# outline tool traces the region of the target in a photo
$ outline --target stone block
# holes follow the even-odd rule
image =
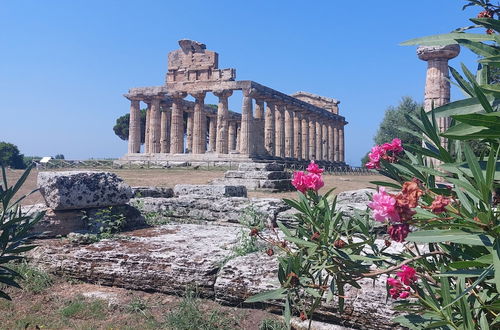
[[[169,198],[174,196],[174,193],[172,188],[166,187],[132,187],[133,198],[138,198],[149,197],[160,198]]]
[[[245,186],[239,185],[224,185],[220,184],[214,185],[199,185],[183,184],[179,184],[174,187],[174,195],[179,196],[189,195],[189,196],[205,198],[208,197],[247,197],[247,190]]]
[[[283,179],[281,180],[260,180],[259,185],[260,188],[264,190],[269,190],[275,192],[286,191],[290,191],[294,189],[294,188],[291,183],[291,179]]]
[[[368,189],[363,189],[355,190],[340,192],[337,196],[337,202],[346,204],[351,203],[364,203],[365,205],[371,201],[371,197],[376,191],[375,189],[371,189],[367,188]]]
[[[38,175],[38,180],[37,184],[44,199],[48,207],[54,210],[71,210],[98,207],[126,204],[132,196],[132,189],[120,178],[116,174],[108,172],[84,171],[68,171],[66,172],[40,172]]]
[[[237,178],[250,179],[269,180],[290,179],[290,175],[288,172],[280,171],[241,171],[229,171],[225,172],[224,177],[227,178]]]
[[[283,164],[273,163],[240,163],[238,169],[240,171],[284,171],[284,166]]]

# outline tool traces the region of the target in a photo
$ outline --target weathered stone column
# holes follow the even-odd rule
[[[275,116],[275,104],[266,101],[265,124],[265,146],[266,150],[269,155],[274,156],[275,154]]]
[[[302,158],[302,127],[301,123],[302,115],[300,112],[295,111],[294,114],[294,158],[301,160]]]
[[[323,146],[322,127],[321,123],[322,117],[318,116],[317,115],[315,123],[316,127],[316,159],[319,160],[323,160],[323,156],[322,151]]]
[[[294,137],[293,112],[287,105],[285,108],[285,157],[289,158],[293,158],[294,156],[294,141],[293,139]]]
[[[315,117],[313,114],[309,114],[309,142],[310,140],[309,147],[309,158],[312,160],[316,160],[318,159],[316,155],[316,128]]]
[[[208,151],[212,152],[215,151],[216,142],[217,130],[217,117],[211,117],[213,116],[207,118],[209,118],[209,138]]]
[[[253,155],[254,151],[254,145],[252,132],[253,126],[253,111],[252,96],[255,92],[252,90],[243,90],[242,115],[241,119],[240,138],[240,146],[239,150],[241,154],[249,155]]]
[[[146,116],[145,128],[144,145],[144,153],[150,153],[150,131],[151,111],[151,103],[148,99],[147,103]]]
[[[188,153],[192,153],[193,151],[193,123],[194,121],[193,112],[188,112],[187,114],[186,133],[187,150],[185,151]]]
[[[328,160],[331,162],[335,161],[334,160],[334,143],[335,145],[334,136],[333,121],[328,121],[327,128],[328,126]]]
[[[448,62],[451,59],[457,56],[460,52],[460,48],[458,44],[451,44],[453,45],[439,46],[421,46],[417,48],[417,54],[420,59],[428,62],[426,78],[424,104],[424,108],[427,112],[450,102],[450,88]],[[450,119],[446,117],[442,118],[437,118],[439,129],[442,132],[448,129],[450,124]],[[446,150],[448,146],[448,142],[446,138],[441,138],[441,143]]]
[[[308,115],[307,113],[303,113],[302,116],[302,123],[301,121],[302,129],[301,128],[302,136],[302,159],[307,160],[309,159],[309,122],[307,117]]]
[[[161,124],[160,100],[160,99],[156,97],[151,100],[150,128],[149,143],[150,153],[160,153]]]
[[[170,151],[170,127],[171,113],[169,108],[166,104],[165,106],[162,110],[161,115],[161,127],[160,148],[160,152],[163,153],[169,153]]]
[[[128,153],[140,153],[141,141],[141,124],[140,103],[140,99],[130,98],[129,99],[131,102],[130,110],[129,129],[128,149]]]
[[[275,155],[278,157],[285,158],[285,122],[284,105],[278,104],[276,108],[275,117],[276,124],[275,145]]]
[[[328,129],[326,121],[328,119],[324,118],[322,125],[322,155],[323,160],[328,161],[328,151],[329,147],[328,142],[329,142],[328,137]]]
[[[214,95],[218,97],[219,101],[218,101],[217,124],[216,152],[222,154],[227,154],[229,151],[228,141],[230,133],[229,132],[229,126],[228,121],[229,117],[228,102],[228,97],[232,95],[232,90],[221,90],[219,91],[214,91]]]
[[[239,153],[241,142],[240,144],[241,138],[241,123],[237,125],[236,136],[236,149]]]
[[[344,138],[344,123],[341,123],[341,127],[339,129],[339,161],[341,162],[345,162],[345,157]]]
[[[237,123],[234,121],[230,121],[232,122],[229,122],[228,141],[228,151],[232,151],[236,150],[236,130]]]
[[[201,154],[205,153],[206,149],[206,116],[203,110],[204,108],[204,100],[206,93],[204,92],[200,92],[191,94],[195,99],[194,111],[193,118],[193,154]]]
[[[172,99],[171,116],[171,136],[170,140],[171,144],[170,149],[170,153],[175,154],[179,154],[184,152],[184,127],[183,116],[182,99],[188,94],[184,93],[177,93],[172,95],[171,94]]]
[[[254,143],[254,153],[261,155],[265,155],[266,153],[264,142],[264,101],[257,99],[255,101],[254,120],[254,124],[253,122],[254,127],[252,131],[253,131],[254,135],[253,139]]]
[[[339,122],[335,120],[333,129],[334,133],[334,160],[335,162],[339,162],[340,161],[339,150]]]

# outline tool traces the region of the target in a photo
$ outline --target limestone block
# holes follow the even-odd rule
[[[259,185],[262,190],[268,190],[276,192],[285,191],[290,191],[294,189],[294,188],[291,183],[291,179],[283,179],[279,180],[260,180]]]
[[[283,164],[273,163],[240,163],[238,169],[240,171],[284,171],[284,166]]]
[[[166,187],[132,187],[132,191],[134,199],[135,198],[152,197],[159,198],[169,198],[174,196],[174,193],[172,188]]]
[[[247,192],[246,187],[239,185],[197,185],[183,184],[179,184],[174,187],[174,194],[177,196],[182,196],[186,195],[202,197],[247,197]]]
[[[283,171],[241,171],[229,171],[225,172],[224,177],[227,178],[234,178],[255,179],[265,179],[269,180],[288,179],[291,177],[290,173]]]
[[[38,187],[48,206],[54,210],[70,210],[105,206],[120,205],[127,203],[132,195],[132,190],[125,182],[114,173],[91,171],[68,171],[66,172],[40,172],[38,175]]]
[[[371,197],[376,191],[375,189],[371,189],[367,188],[368,189],[363,189],[355,190],[340,192],[337,196],[337,202],[346,204],[349,203],[365,203],[365,205],[371,201]]]
[[[219,178],[212,180],[212,184],[219,185],[223,184],[230,185],[241,185],[246,187],[247,191],[250,190],[258,190],[260,186],[259,181],[260,180],[250,180],[242,178]]]

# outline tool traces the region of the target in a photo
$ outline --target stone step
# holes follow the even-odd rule
[[[186,195],[202,197],[247,197],[247,188],[243,185],[226,185],[224,184],[206,185],[179,184],[174,187],[174,192],[175,196],[182,196]]]

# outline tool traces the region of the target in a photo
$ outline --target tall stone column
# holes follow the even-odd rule
[[[241,144],[240,145],[241,137],[241,124],[239,124],[237,125],[236,134],[236,150],[239,152]]]
[[[323,156],[322,151],[323,145],[322,128],[321,121],[322,119],[319,115],[316,119],[315,123],[316,127],[316,159],[319,160],[323,160]]]
[[[232,151],[236,150],[236,128],[237,124],[235,121],[231,121],[230,123],[229,121],[228,142],[228,151]]]
[[[321,126],[322,126],[322,152],[323,160],[328,161],[328,151],[329,147],[328,142],[329,142],[328,137],[328,130],[326,121],[327,119],[325,118]]]
[[[254,121],[254,129],[252,130],[254,135],[254,153],[261,155],[267,154],[266,153],[264,142],[264,101],[257,99],[255,100]]]
[[[269,155],[274,156],[275,154],[275,104],[266,101],[265,124],[265,146],[266,150]]]
[[[315,117],[312,113],[309,116],[309,142],[310,140],[309,147],[309,158],[312,160],[318,160],[316,152],[316,124]]]
[[[303,113],[302,116],[302,123],[301,121],[302,129],[301,128],[302,136],[302,159],[307,160],[309,160],[309,138],[309,121],[307,117],[308,115],[307,113]]]
[[[293,154],[295,159],[301,160],[302,158],[302,125],[301,121],[302,119],[302,115],[301,113],[296,111],[294,114],[294,152]]]
[[[204,106],[204,100],[206,93],[204,92],[200,92],[191,94],[195,99],[194,111],[193,118],[193,154],[201,154],[205,153],[206,149],[206,116],[203,110]]]
[[[334,137],[333,121],[328,121],[327,127],[328,129],[328,160],[331,162],[335,161],[334,160],[334,142],[335,144]]]
[[[145,140],[144,147],[144,153],[150,153],[150,131],[151,111],[151,103],[148,99],[147,103],[146,118],[145,129],[145,133],[144,142]]]
[[[188,94],[182,93],[172,95],[171,122],[171,136],[170,143],[171,141],[170,153],[175,154],[179,154],[184,152],[184,125],[183,116],[182,99]]]
[[[192,153],[193,151],[193,125],[194,119],[193,112],[188,112],[187,114],[186,133],[187,151],[185,152]]]
[[[341,162],[345,162],[345,157],[344,138],[344,123],[342,123],[340,128],[339,129],[339,161]]]
[[[160,153],[161,124],[160,98],[153,98],[151,102],[150,126],[149,143],[150,153]]]
[[[333,129],[334,135],[334,160],[335,162],[339,162],[340,161],[339,150],[339,122],[335,120]]]
[[[228,119],[229,119],[228,101],[228,97],[232,95],[232,90],[222,90],[220,91],[215,91],[214,95],[218,97],[219,101],[218,101],[217,124],[217,132],[216,145],[215,149],[217,153],[223,154],[227,154],[230,149],[228,145],[229,136],[230,136]]]
[[[421,46],[417,48],[417,54],[420,60],[427,61],[428,65],[427,67],[426,78],[424,102],[424,108],[427,112],[450,102],[450,88],[448,62],[451,59],[457,56],[460,52],[460,47],[457,43],[452,45],[440,46]],[[437,118],[440,133],[448,129],[450,124],[450,119],[445,117],[445,118]],[[441,138],[441,143],[446,150],[448,146],[448,142],[446,138]]]
[[[288,158],[293,158],[294,156],[294,137],[293,112],[287,105],[285,108],[285,157]]]
[[[140,153],[141,141],[141,124],[140,103],[140,99],[128,98],[131,102],[130,111],[129,129],[128,150],[128,154],[135,153]]]
[[[216,144],[217,128],[217,117],[211,117],[213,116],[209,117],[208,116],[209,122],[209,138],[208,151],[213,152],[215,151]]]
[[[162,109],[161,116],[161,127],[160,148],[160,152],[163,153],[169,153],[170,151],[170,130],[171,112],[168,106],[166,106]]]
[[[252,131],[253,127],[253,109],[252,96],[255,92],[252,90],[243,90],[242,115],[241,119],[240,138],[240,146],[239,150],[241,154],[250,155],[254,155],[254,143]]]
[[[276,124],[275,145],[275,155],[278,157],[285,158],[285,122],[284,105],[278,104],[276,108],[275,117]]]

